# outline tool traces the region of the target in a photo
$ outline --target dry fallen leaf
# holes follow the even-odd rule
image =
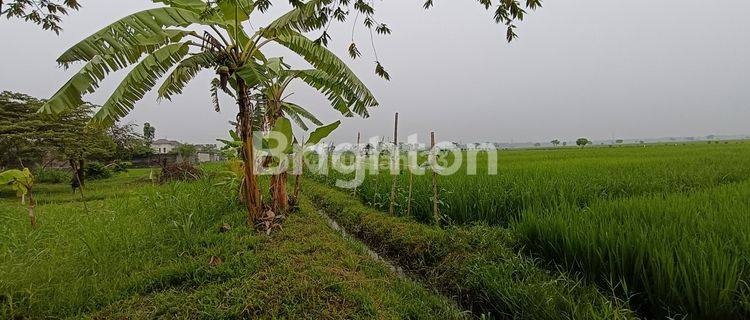
[[[217,266],[223,263],[223,260],[220,258],[216,256],[212,256],[209,261],[209,265],[213,266]]]

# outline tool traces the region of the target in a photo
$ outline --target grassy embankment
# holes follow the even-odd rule
[[[496,317],[526,319],[609,319],[628,318],[632,315],[622,304],[597,290],[561,273],[544,271],[532,260],[519,255],[513,247],[513,234],[504,229],[479,226],[473,227],[441,229],[416,222],[407,218],[390,216],[365,206],[345,192],[334,190],[317,182],[307,181],[304,186],[304,193],[349,231],[431,287],[455,298],[477,314],[489,314]]]
[[[228,192],[209,179],[188,183],[173,183],[153,187],[148,180],[148,171],[135,170],[108,180],[88,182],[88,213],[66,185],[41,185],[37,188],[39,228],[33,231],[28,224],[25,210],[11,192],[0,193],[0,318],[30,317],[152,318],[157,317],[225,318],[241,317],[286,318],[458,318],[465,316],[450,301],[425,289],[418,283],[396,277],[384,265],[371,259],[359,244],[345,240],[334,231],[305,202],[301,211],[290,216],[284,224],[284,230],[265,236],[243,226],[244,214]],[[234,227],[228,232],[219,234],[218,229],[225,222]],[[216,256],[223,261],[215,266],[208,263]]]

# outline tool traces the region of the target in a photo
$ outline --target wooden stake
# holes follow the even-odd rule
[[[435,133],[431,131],[431,147],[432,161],[431,165],[432,171],[432,176],[433,198],[433,203],[434,219],[437,226],[440,226],[440,218],[439,209],[438,196],[437,173],[434,167],[437,163],[437,156],[435,150]]]
[[[413,186],[413,174],[412,169],[414,169],[410,167],[408,168],[409,174],[409,186],[408,191],[407,212],[407,216],[411,216],[412,206]]]
[[[357,137],[357,143],[355,147],[355,151],[356,150],[358,154],[359,152],[360,144],[361,134],[362,133],[358,132]]]
[[[356,163],[359,161],[360,151],[360,144],[361,134],[359,131],[357,134],[357,142],[355,146],[355,165],[359,166],[359,163]],[[353,190],[353,194],[356,196],[357,191],[357,187],[355,186]],[[356,176],[356,171],[355,174]]]
[[[37,228],[37,221],[35,211],[35,201],[33,197],[33,191],[31,187],[28,187],[29,200],[29,204],[28,209],[29,207],[29,212],[30,222],[33,229]]]
[[[397,179],[399,172],[398,168],[399,164],[398,162],[400,153],[398,146],[398,113],[395,114],[394,135],[394,148],[392,156],[392,163],[391,167],[392,181],[389,212],[393,216],[395,213],[396,190],[397,186]]]

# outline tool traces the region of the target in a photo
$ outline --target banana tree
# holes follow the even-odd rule
[[[28,168],[24,168],[23,170],[10,170],[0,173],[0,185],[10,185],[11,188],[16,191],[22,202],[23,203],[26,196],[28,195],[28,204],[30,221],[33,228],[36,228],[35,201],[33,194],[34,178]]]
[[[310,121],[314,125],[321,126],[322,124],[316,117],[304,108],[286,99],[292,94],[288,92],[291,84],[297,80],[326,93],[333,107],[346,115],[356,114],[363,117],[369,116],[367,108],[355,108],[351,110],[337,101],[338,96],[330,91],[332,79],[323,71],[316,69],[293,69],[280,58],[273,58],[267,60],[263,67],[263,73],[259,75],[259,82],[258,93],[255,99],[257,108],[264,110],[262,117],[264,126],[261,130],[265,132],[277,126],[278,121],[285,120],[283,128],[287,128],[286,123],[290,120],[294,121],[298,127],[305,131],[310,130],[306,121]],[[286,190],[287,173],[285,169],[272,175],[270,186],[273,210],[286,211],[288,207],[288,196]],[[273,160],[283,158],[267,156],[262,163],[264,167],[270,165]],[[283,159],[289,158],[287,153]],[[286,142],[292,143],[291,139]],[[293,148],[289,148],[290,153]],[[291,134],[291,130],[287,133]]]
[[[299,196],[301,189],[301,177],[305,170],[304,165],[305,164],[304,157],[304,151],[308,148],[316,145],[326,138],[342,124],[339,120],[335,122],[324,126],[319,127],[309,135],[306,141],[299,142],[295,139],[296,143],[295,158],[295,184],[292,199],[295,204],[299,203]]]
[[[265,71],[263,65],[267,61],[261,49],[269,43],[277,43],[291,50],[318,70],[313,80],[316,88],[327,96],[336,109],[347,115],[362,114],[366,108],[376,106],[377,102],[369,90],[348,67],[345,63],[318,41],[309,39],[301,33],[325,27],[329,16],[319,14],[332,4],[332,0],[295,1],[295,8],[251,34],[245,32],[245,25],[250,25],[250,17],[256,10],[261,11],[269,5],[269,1],[235,0],[214,1],[188,0],[153,0],[166,6],[134,13],[96,32],[64,52],[56,61],[65,67],[77,62],[84,62],[84,66],[45,103],[40,112],[57,113],[83,105],[83,95],[97,91],[102,80],[112,72],[133,67],[94,117],[94,121],[111,124],[128,114],[145,94],[156,86],[158,79],[170,72],[158,90],[158,97],[168,99],[182,92],[186,84],[202,70],[215,70],[217,77],[210,88],[215,97],[220,89],[236,98],[239,133],[243,142],[242,148],[245,176],[248,222],[252,222],[258,215],[261,205],[256,174],[255,154],[252,146],[255,108],[250,98],[252,89],[259,85]]]

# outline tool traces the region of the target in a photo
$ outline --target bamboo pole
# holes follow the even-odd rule
[[[412,173],[413,168],[409,167],[408,166],[409,176],[408,199],[407,204],[407,216],[411,216],[412,207],[413,187],[413,171]]]
[[[398,149],[398,113],[395,114],[394,133],[394,141],[393,139],[394,148],[392,156],[391,172],[392,176],[392,184],[391,189],[390,200],[389,213],[394,216],[395,212],[395,208],[396,194],[398,172],[399,162],[398,164],[400,152]]]
[[[361,139],[361,134],[359,131],[357,134],[357,142],[355,146],[355,166],[359,166],[360,147]],[[357,191],[357,186],[355,186],[353,190],[353,193],[356,197]],[[356,168],[355,170],[356,170],[360,168]],[[357,174],[355,171],[355,175]]]
[[[438,196],[437,173],[435,169],[437,162],[437,157],[435,147],[436,144],[435,139],[435,133],[431,131],[431,159],[432,177],[433,199],[433,212],[435,222],[437,226],[440,226],[440,218],[439,209]]]
[[[31,186],[27,186],[28,190],[29,198],[29,207],[28,205],[29,212],[30,222],[33,229],[36,229],[37,225],[37,221],[35,212],[35,208],[36,204],[34,199],[33,196],[33,189]]]

